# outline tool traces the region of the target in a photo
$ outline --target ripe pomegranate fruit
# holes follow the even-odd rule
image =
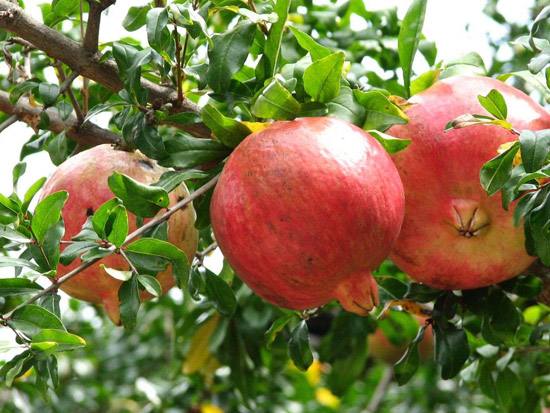
[[[486,286],[514,277],[527,268],[534,260],[525,250],[523,228],[514,226],[512,221],[513,207],[508,212],[502,208],[500,195],[489,197],[482,188],[479,181],[480,170],[483,164],[495,156],[500,145],[518,138],[502,127],[479,125],[443,132],[447,123],[462,114],[486,114],[478,100],[477,95],[486,95],[492,89],[498,90],[504,97],[508,107],[508,119],[517,130],[550,128],[550,115],[543,108],[522,92],[500,81],[485,77],[471,77],[461,76],[441,80],[425,91],[412,97],[407,114],[410,119],[409,124],[393,126],[388,133],[398,137],[406,137],[412,140],[411,146],[393,157],[404,184],[406,200],[406,214],[402,230],[391,255],[396,264],[416,280],[439,289],[470,289]]]
[[[384,333],[383,329],[379,328],[374,333],[368,336],[368,354],[375,359],[392,365],[396,363],[403,356],[407,349],[409,342],[404,343],[397,345],[391,342]],[[427,360],[433,356],[434,344],[434,340],[432,327],[430,324],[424,332],[424,336],[418,347],[419,353],[421,360]],[[420,317],[415,317],[419,324],[424,324],[425,320]],[[409,339],[414,339],[414,336]]]
[[[117,150],[108,145],[100,145],[76,155],[61,164],[48,180],[41,194],[42,199],[53,192],[64,190],[70,194],[62,213],[65,225],[65,240],[69,240],[78,233],[88,217],[105,202],[114,197],[108,186],[108,176],[117,171],[145,184],[155,183],[165,170],[154,162],[140,153]],[[82,300],[103,305],[108,315],[115,324],[120,324],[118,291],[121,281],[110,276],[101,268],[100,264],[120,270],[128,270],[128,264],[121,256],[116,254],[104,258],[100,261],[63,284],[60,288],[68,294]],[[191,261],[196,251],[198,238],[194,223],[196,215],[192,205],[174,214],[168,221],[168,238],[170,242],[182,249]],[[156,275],[164,293],[176,283],[170,269]],[[172,204],[189,193],[183,185],[169,195]],[[58,277],[64,274],[81,264],[81,259],[77,259],[67,266],[60,264],[58,268]],[[130,232],[136,229],[136,217],[129,213]],[[142,299],[152,298],[146,293],[142,293]]]
[[[404,211],[403,189],[397,172],[389,156],[374,138],[355,126],[334,118],[304,118],[287,122],[277,122],[265,129],[247,137],[230,156],[214,192],[211,205],[211,221],[216,238],[225,256],[238,275],[261,297],[279,306],[299,310],[314,308],[336,298],[346,310],[365,315],[377,302],[377,287],[371,273],[387,255],[399,232]]]

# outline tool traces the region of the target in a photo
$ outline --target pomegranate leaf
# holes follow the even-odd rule
[[[334,52],[329,48],[320,44],[307,34],[292,26],[289,27],[300,47],[309,52],[313,61],[316,61],[328,56]]]
[[[43,329],[31,339],[31,348],[38,351],[48,353],[71,350],[87,345],[84,339],[76,335],[66,332],[68,331],[57,329]]]
[[[354,97],[352,89],[347,86],[341,86],[339,95],[337,96],[327,104],[328,108],[328,113],[331,115],[347,121],[361,127],[363,125],[365,118],[365,109],[357,101]]]
[[[310,346],[308,329],[306,321],[302,320],[292,331],[288,343],[288,352],[291,359],[299,370],[306,371],[313,362],[313,355]]]
[[[394,367],[395,376],[398,384],[403,385],[407,383],[413,376],[419,367],[420,357],[418,347],[419,344],[423,339],[426,326],[424,325],[419,328],[417,335],[408,347],[404,355],[397,362]]]
[[[480,181],[483,188],[489,195],[493,195],[503,187],[510,178],[514,159],[519,149],[519,143],[516,142],[505,151],[483,165],[480,174]]]
[[[408,121],[408,116],[396,105],[390,101],[386,95],[379,91],[370,91],[366,92],[356,89],[354,92],[354,96],[360,105],[362,105],[366,112],[366,118],[362,127],[366,130],[375,130],[384,131],[394,124],[406,124]]]
[[[397,138],[379,131],[377,130],[368,130],[368,133],[376,139],[383,147],[388,153],[393,154],[405,149],[410,145],[411,141],[410,139]]]
[[[15,295],[25,294],[35,292],[42,290],[42,287],[38,284],[28,279],[24,278],[4,278],[0,280],[0,297]]]
[[[213,161],[221,161],[230,153],[230,149],[221,143],[213,140],[207,139],[193,138],[188,136],[180,135],[165,140],[165,145],[168,156],[158,162],[163,166],[187,169]]]
[[[40,333],[41,329],[55,329],[66,330],[59,318],[54,314],[39,305],[29,304],[18,309],[12,314],[8,323],[13,327],[22,332],[27,336],[32,338],[34,336]]]
[[[535,172],[542,168],[548,161],[550,153],[550,131],[548,128],[547,130],[535,131],[526,130],[521,132],[519,139],[520,143],[521,159],[526,172]]]
[[[158,280],[154,277],[149,275],[143,274],[139,274],[137,277],[139,282],[144,288],[147,292],[155,297],[159,297],[162,293],[162,288]]]
[[[206,104],[201,111],[201,116],[204,122],[212,131],[217,140],[226,146],[233,148],[237,146],[243,139],[251,133],[250,129],[242,123],[229,117],[224,116],[216,107],[211,104]]]
[[[276,337],[295,316],[292,314],[286,314],[274,320],[269,329],[265,333],[265,339],[267,348],[269,349],[274,341]]]
[[[502,120],[506,120],[507,116],[507,106],[503,96],[500,92],[493,88],[486,96],[478,95],[478,100],[481,105],[492,115],[496,118]]]
[[[457,375],[468,358],[470,351],[466,334],[464,330],[456,327],[450,323],[444,323],[436,322],[434,326],[435,328],[435,356],[436,360],[441,367],[441,376],[444,380],[449,379]]]
[[[39,244],[42,244],[47,231],[59,221],[61,217],[61,211],[69,195],[66,191],[60,191],[52,194],[43,199],[37,206],[35,209],[34,215],[31,224],[33,234]]]
[[[207,269],[204,276],[205,282],[205,294],[219,312],[226,317],[232,317],[237,307],[237,301],[234,293],[230,286],[220,277],[208,270]]]
[[[338,96],[340,89],[340,85],[345,56],[343,52],[336,52],[320,59],[314,62],[306,68],[303,75],[304,87],[307,94],[312,97],[314,101],[323,102],[327,102]]]
[[[278,66],[281,47],[284,31],[289,10],[291,4],[291,0],[280,0],[275,3],[274,11],[277,15],[277,21],[272,24],[264,46],[264,55],[268,63],[268,67],[265,76],[269,78],[275,73]]]
[[[146,24],[146,17],[149,7],[144,6],[138,7],[133,6],[129,8],[127,14],[123,20],[122,25],[126,30],[130,32],[135,31]]]
[[[169,31],[167,27],[168,19],[168,12],[166,8],[156,7],[149,10],[146,15],[146,27],[148,43],[154,49],[160,52],[165,49],[168,48],[171,40]]]
[[[274,78],[258,95],[250,111],[257,117],[265,119],[286,120],[295,118],[301,109],[301,105],[281,82],[279,78]]]
[[[119,289],[118,294],[120,305],[120,318],[124,328],[130,331],[136,326],[137,315],[140,305],[140,297],[137,276],[133,275],[129,280],[122,283]]]
[[[408,98],[410,95],[410,80],[412,72],[412,66],[418,47],[420,39],[426,11],[427,0],[414,0],[408,10],[402,22],[398,37],[398,51],[400,63],[402,68],[405,88]]]

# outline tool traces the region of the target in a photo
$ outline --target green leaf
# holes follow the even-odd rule
[[[149,7],[144,6],[138,7],[133,6],[129,8],[127,14],[122,22],[122,26],[128,31],[132,32],[137,30],[146,24],[146,18]]]
[[[507,116],[507,106],[503,96],[500,92],[493,88],[486,96],[478,95],[478,100],[483,107],[492,115],[497,119],[506,120]]]
[[[61,212],[63,207],[69,196],[66,191],[60,191],[49,195],[40,202],[35,209],[34,215],[32,219],[31,226],[34,235],[38,243],[42,244],[47,231],[59,221],[61,217]]]
[[[170,36],[167,29],[168,17],[168,12],[166,8],[160,8],[156,7],[149,10],[146,15],[146,27],[148,43],[153,48],[159,52],[167,47],[170,41]]]
[[[55,270],[59,261],[60,253],[60,242],[64,235],[65,231],[64,224],[62,219],[48,229],[41,244],[29,244],[28,249],[31,253],[33,258],[44,272],[45,271]]]
[[[495,345],[499,345],[503,343],[511,343],[518,328],[521,322],[521,316],[516,307],[503,291],[495,288],[491,290],[487,299],[486,309],[483,315],[482,326],[482,336],[488,342]]]
[[[411,96],[419,93],[427,89],[435,83],[436,83],[439,78],[441,71],[439,68],[434,70],[430,70],[421,74],[411,82],[410,92]]]
[[[388,153],[393,154],[398,152],[406,148],[410,145],[411,141],[410,139],[405,139],[397,138],[379,131],[375,130],[368,130],[368,133],[376,139],[383,147]]]
[[[79,2],[75,0],[54,0],[52,3],[52,7],[51,11],[57,16],[61,17],[64,19],[68,18],[72,14],[77,10],[79,6]]]
[[[426,11],[427,0],[413,0],[401,24],[398,39],[398,50],[399,58],[403,73],[405,89],[408,97],[411,95],[410,90],[410,81],[412,70],[412,66],[418,47],[420,39]]]
[[[214,91],[218,93],[224,93],[228,90],[232,76],[240,70],[246,60],[256,32],[256,24],[239,24],[233,29],[223,34],[218,34],[212,37],[213,47],[209,49],[208,55],[209,59],[209,65],[207,75],[207,81]]]
[[[519,143],[516,142],[507,150],[484,164],[480,172],[480,182],[485,191],[490,195],[492,195],[502,188],[510,178],[513,165],[513,161],[516,154],[520,150]]]
[[[51,135],[51,138],[47,139],[46,143],[45,148],[48,153],[53,164],[57,166],[64,162],[69,155],[68,150],[69,146],[67,138],[65,132],[58,133],[60,134]]]
[[[453,76],[462,75],[485,75],[486,71],[485,66],[483,60],[480,55],[474,52],[471,52],[457,59],[448,62],[445,68],[441,74],[441,79],[448,78]]]
[[[413,376],[419,367],[420,361],[418,346],[423,339],[426,326],[421,326],[418,331],[417,335],[408,347],[406,353],[397,362],[394,367],[395,375],[397,382],[400,386],[406,384]]]
[[[295,118],[301,109],[300,104],[282,84],[277,78],[274,78],[258,95],[250,111],[257,117],[265,119],[286,120]]]
[[[276,319],[275,319],[269,328],[265,333],[265,340],[267,348],[269,349],[277,336],[294,317],[294,314],[286,314]]]
[[[313,62],[305,71],[303,77],[305,91],[316,101],[323,102],[327,102],[338,96],[340,89],[340,81],[342,77],[342,72],[345,56],[343,52],[337,52]]]
[[[302,320],[292,331],[288,343],[288,351],[291,359],[299,370],[306,371],[313,362],[313,355],[310,346],[308,328],[306,321]]]
[[[206,139],[193,138],[189,136],[179,135],[165,141],[168,157],[159,162],[160,165],[170,167],[185,169],[191,168],[211,162],[223,160],[231,152],[229,148],[217,141]]]
[[[520,143],[521,159],[526,172],[535,172],[542,168],[546,163],[550,154],[550,129],[547,130],[533,131],[526,130],[521,132],[519,139]]]
[[[97,247],[97,243],[93,241],[81,241],[79,242],[75,242],[66,246],[60,255],[59,260],[63,265],[68,265],[78,257],[84,253],[95,247]]]
[[[40,268],[33,263],[25,259],[18,258],[14,258],[7,256],[0,256],[0,267],[28,268],[36,272],[40,272]]]
[[[38,87],[39,83],[34,80],[27,80],[17,84],[10,90],[10,102],[13,104],[17,103],[20,97],[26,94],[31,92]]]
[[[54,105],[59,95],[59,86],[55,84],[45,83],[39,83],[38,90],[39,94],[46,107]]]
[[[133,276],[129,280],[122,283],[119,289],[118,294],[120,305],[120,317],[123,325],[126,330],[131,331],[135,327],[137,320],[137,315],[140,305],[139,285],[138,285],[137,276]]]
[[[145,155],[153,159],[162,159],[167,155],[164,143],[156,127],[149,124],[147,121],[145,116],[141,116],[139,121],[134,123],[134,127],[131,130],[133,143]]]
[[[121,201],[117,198],[113,198],[103,204],[97,209],[92,217],[92,224],[99,237],[104,240],[107,240],[117,247],[120,247],[124,242],[129,231],[128,216],[125,208]]]
[[[441,295],[442,291],[430,287],[426,285],[413,282],[409,284],[408,290],[404,298],[423,303],[431,302]]]
[[[504,82],[511,76],[517,77],[523,80],[527,84],[535,89],[542,95],[546,102],[550,102],[550,85],[546,85],[543,78],[542,80],[539,76],[534,75],[527,70],[518,71],[499,75],[496,78]],[[546,72],[550,74],[550,71]]]
[[[186,284],[185,276],[189,273],[189,264],[188,259],[184,252],[169,242],[153,238],[142,238],[129,244],[125,249],[134,253],[148,255],[158,256],[170,261],[172,265],[174,275],[178,281],[178,285],[181,287]]]
[[[5,382],[8,387],[11,387],[15,378],[16,378],[24,374],[31,366],[34,357],[30,350],[27,350],[17,355],[11,360],[5,363],[0,369],[0,377],[5,377]]]
[[[28,279],[24,278],[2,278],[0,281],[0,297],[25,294],[32,293],[42,290],[42,287],[38,284]]]
[[[441,376],[444,380],[452,378],[457,375],[468,358],[469,354],[469,347],[467,337],[465,331],[456,327],[448,322],[446,326],[436,321],[435,326],[435,356],[437,363],[442,367]]]
[[[211,301],[218,312],[227,317],[232,317],[237,307],[237,301],[234,293],[230,286],[222,278],[207,270],[205,271],[205,294],[210,301]]]
[[[355,99],[351,88],[347,86],[341,86],[339,95],[327,104],[329,115],[345,120],[358,126],[362,127],[365,119],[365,110]]]
[[[48,179],[45,177],[41,177],[43,178],[39,178],[36,182],[31,185],[24,195],[23,204],[21,208],[24,212],[27,210],[32,200],[36,194],[42,187],[46,181]]]
[[[408,288],[406,284],[393,276],[376,276],[376,281],[380,288],[381,288],[386,292],[394,299],[401,299],[406,293]]]
[[[298,43],[303,49],[308,51],[311,55],[313,62],[328,56],[334,52],[327,47],[321,45],[312,38],[312,37],[305,33],[294,27],[290,26],[290,29],[294,35]]]
[[[269,63],[269,69],[266,75],[267,78],[271,77],[277,70],[279,62],[279,58],[284,30],[287,19],[290,6],[292,0],[280,0],[275,3],[274,10],[278,17],[277,21],[272,24],[264,46],[264,55]]]
[[[147,292],[155,297],[159,297],[162,293],[162,288],[158,280],[154,277],[149,275],[143,274],[139,274],[137,277],[138,281],[144,288]]]
[[[512,411],[519,411],[517,405],[521,406],[526,396],[525,386],[521,379],[509,368],[505,368],[503,371],[499,372],[495,382],[496,395],[499,403],[505,411],[510,411],[510,408],[516,406],[516,408]]]
[[[27,164],[24,162],[18,162],[14,167],[12,171],[12,181],[14,189],[17,187],[17,184],[21,176],[25,173]]]
[[[12,200],[5,196],[0,193],[0,224],[7,225],[15,222],[18,218],[18,212],[19,208],[17,204]]]
[[[399,107],[394,104],[382,93],[378,91],[374,91],[364,92],[360,90],[354,90],[354,95],[359,104],[362,105],[366,112],[366,118],[362,127],[366,130],[371,130],[373,129],[383,131],[395,124],[406,124],[408,121],[408,117]]]
[[[125,175],[115,172],[108,179],[108,184],[111,190],[117,197],[121,199],[125,207],[131,212],[142,217],[152,217],[157,214],[160,209],[168,207],[169,203],[169,197],[167,192],[162,188],[155,186],[149,186],[141,183]]]
[[[108,267],[103,264],[100,264],[100,268],[106,272],[111,277],[120,281],[127,281],[131,279],[132,275],[132,271],[119,270],[114,268]]]
[[[251,133],[250,129],[242,123],[234,119],[224,116],[217,108],[210,104],[206,104],[201,110],[201,116],[205,124],[211,129],[217,140],[226,146],[233,148],[237,146],[243,139]]]
[[[184,182],[190,179],[203,179],[209,177],[208,173],[198,170],[192,170],[180,171],[168,171],[164,173],[159,180],[154,185],[164,188],[167,192],[171,192]]]
[[[534,20],[529,33],[529,43],[531,44],[533,51],[537,51],[539,49],[535,45],[535,41],[534,36],[537,32],[542,24],[547,21],[550,16],[550,5],[545,6],[539,13]]]
[[[61,329],[42,329],[39,333],[33,336],[31,343],[31,348],[34,350],[50,353],[60,351],[66,351],[71,350],[82,347],[86,345],[85,339]]]
[[[0,238],[4,238],[17,243],[31,243],[33,240],[19,232],[7,226],[0,226]]]
[[[11,325],[18,330],[23,332],[27,336],[32,338],[35,335],[39,334],[42,329],[53,329],[66,330],[59,318],[51,312],[40,306],[33,304],[29,304],[18,309],[11,315],[9,323]]]

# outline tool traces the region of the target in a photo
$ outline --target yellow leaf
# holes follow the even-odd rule
[[[308,381],[311,386],[315,386],[319,383],[322,371],[322,365],[318,360],[314,360],[310,367],[308,369],[305,374]]]
[[[193,337],[191,341],[190,347],[182,367],[183,374],[191,374],[200,371],[208,364],[209,360],[212,356],[208,349],[208,343],[219,322],[219,315],[215,314],[214,316],[201,325]]]
[[[241,123],[245,125],[252,133],[259,132],[263,130],[271,125],[271,122],[254,122],[242,121]]]
[[[318,403],[324,406],[331,408],[335,410],[339,408],[340,404],[340,399],[331,392],[328,388],[321,387],[316,389],[315,396]]]
[[[202,403],[200,407],[200,412],[203,413],[224,413],[224,411],[219,407],[213,404],[209,403]]]

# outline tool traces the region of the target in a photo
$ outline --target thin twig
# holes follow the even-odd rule
[[[150,229],[168,220],[174,214],[181,209],[185,208],[189,204],[195,199],[204,194],[214,187],[219,179],[218,174],[204,185],[171,207],[164,213],[160,216],[147,222],[146,224],[129,234],[122,245],[124,246],[142,235]],[[4,315],[3,319],[8,319],[16,310],[34,302],[41,297],[54,290],[67,281],[76,276],[84,270],[95,264],[103,258],[113,254],[118,251],[113,245],[109,249],[109,254],[103,257],[97,258],[84,262],[66,274],[54,281],[46,288],[17,306],[11,311]]]
[[[123,249],[119,249],[119,251],[118,251],[121,255],[126,261],[130,267],[130,268],[135,275],[138,275],[139,273],[137,269],[124,251]]]
[[[176,50],[175,49],[176,67],[176,74],[177,100],[178,104],[183,101],[182,73],[182,69],[181,56],[182,48],[180,42],[180,38],[176,22],[174,22],[174,34]],[[187,44],[187,35],[186,33],[185,43]],[[185,53],[182,57],[185,58]]]
[[[14,114],[10,116],[1,124],[0,125],[0,133],[10,126],[18,120],[16,115]]]
[[[60,93],[64,93],[65,91],[71,87],[73,81],[79,76],[78,72],[73,72],[67,77],[66,77],[65,81],[61,84],[60,89]]]
[[[195,255],[197,259],[200,263],[202,263],[205,257],[210,253],[215,250],[218,246],[217,242],[214,242],[202,251],[196,253]]]
[[[269,31],[266,24],[262,21],[260,21],[259,24],[259,26],[262,31],[267,36]],[[251,10],[255,13],[257,13],[257,10],[255,5],[254,0],[248,0],[248,3]]]
[[[391,383],[393,376],[393,367],[386,367],[378,384],[372,396],[366,409],[363,413],[376,413],[379,409],[380,406],[383,401],[386,394],[388,388]]]
[[[60,94],[61,93],[65,93],[69,98],[74,110],[79,124],[83,123],[85,118],[81,108],[76,98],[69,82],[66,81],[68,80],[66,77],[61,63],[57,61],[56,66],[58,70],[58,74],[60,81],[62,84],[60,88]],[[61,90],[62,88],[66,89],[62,92]]]

